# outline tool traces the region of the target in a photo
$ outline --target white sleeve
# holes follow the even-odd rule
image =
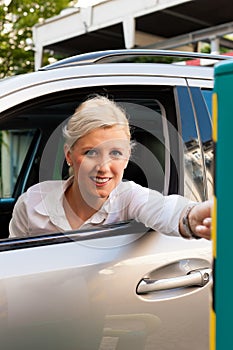
[[[18,237],[23,237],[28,236],[28,218],[26,206],[26,200],[27,194],[25,193],[18,198],[13,211],[12,218],[9,225],[9,231],[10,233],[9,238]]]
[[[179,195],[171,195],[165,196],[158,192],[154,190],[152,190],[136,185],[134,189],[131,193],[131,200],[129,206],[129,212],[130,218],[134,219],[139,222],[142,222],[144,225],[167,235],[180,236],[179,227],[179,222],[181,213],[185,207],[190,201],[186,198]]]

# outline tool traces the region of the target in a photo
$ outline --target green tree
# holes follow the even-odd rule
[[[31,0],[26,0],[22,1],[16,0],[0,0],[0,78],[12,75],[29,72],[34,70],[34,55],[32,41],[32,28],[36,23],[41,22],[45,19],[60,13],[61,10],[69,6],[72,1],[66,0],[59,0],[53,1],[39,0],[35,1]],[[47,64],[48,55],[46,55],[44,64]]]

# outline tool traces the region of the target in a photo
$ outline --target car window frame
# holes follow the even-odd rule
[[[154,78],[148,80],[148,77],[145,79],[142,79],[141,84],[138,85],[143,88],[144,84],[147,88],[154,86],[155,88],[159,86],[166,86],[173,87],[178,83],[182,83],[182,85],[185,84],[185,79],[175,78],[170,78],[170,77],[163,79],[165,78]],[[46,103],[52,100],[54,94],[47,95],[45,97],[42,93],[38,98],[40,99],[44,99]],[[26,102],[31,106],[35,106],[38,102],[36,101],[39,99],[32,98],[31,100]],[[24,238],[21,240],[17,241],[17,247],[24,246],[25,242]],[[17,108],[17,106],[12,108],[10,109],[12,110],[6,110],[6,116],[8,113],[8,116],[14,112]],[[7,242],[5,242],[6,246],[12,246],[13,250],[14,244],[14,240],[10,240]],[[61,234],[57,234],[54,238],[55,241],[60,239],[61,239],[62,235]],[[28,105],[26,105],[25,100],[23,104],[24,105],[20,105],[20,108],[28,108]],[[25,188],[27,179],[25,179],[24,183],[20,185],[22,187],[20,188]],[[37,245],[39,241],[42,246],[43,244],[43,239],[37,239]],[[15,193],[16,196],[20,195],[20,190],[16,190]],[[108,82],[107,86],[113,86],[112,81],[111,84]],[[36,238],[33,238],[31,242],[32,244],[32,241],[36,242]],[[64,91],[59,91],[59,93],[64,93]],[[134,86],[134,84],[130,84],[129,86]],[[70,89],[66,89],[66,91],[70,91]],[[145,80],[148,82],[145,85]],[[33,162],[32,158],[30,161]],[[76,87],[75,91],[78,88]],[[149,85],[148,83],[149,81],[150,83]],[[121,84],[119,84],[120,88]],[[160,82],[160,84],[157,83]],[[119,231],[121,230],[120,228]]]

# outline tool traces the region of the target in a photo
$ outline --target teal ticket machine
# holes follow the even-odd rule
[[[232,346],[233,330],[233,232],[233,60],[228,60],[215,66],[214,75],[215,80],[214,84],[213,105],[213,140],[215,143],[215,192],[213,214],[212,236],[213,240],[214,270],[213,299],[211,314],[211,337],[210,342],[211,346],[211,350],[219,350],[226,349]]]

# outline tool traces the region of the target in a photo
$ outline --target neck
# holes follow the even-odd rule
[[[100,198],[88,198],[88,200],[85,200],[80,192],[79,187],[75,185],[75,182],[67,189],[65,193],[66,207],[71,212],[67,214],[72,216],[72,217],[76,216],[79,221],[80,219],[83,223],[84,222],[100,209],[104,202],[104,200]]]

